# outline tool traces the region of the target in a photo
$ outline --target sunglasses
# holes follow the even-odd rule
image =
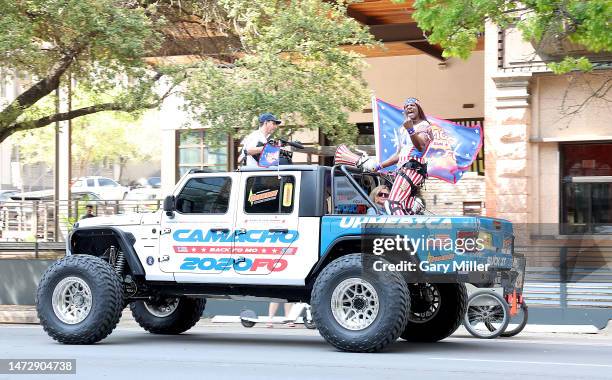
[[[381,193],[383,192],[379,193],[378,192],[377,196],[383,198],[387,198],[389,197],[389,193]]]

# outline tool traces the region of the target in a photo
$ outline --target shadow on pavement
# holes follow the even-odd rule
[[[330,352],[340,352],[326,342],[319,336],[311,336],[270,334],[211,333],[201,332],[195,332],[178,335],[157,335],[144,332],[133,332],[128,335],[124,334],[118,334],[112,335],[98,344],[103,346],[156,345],[167,343],[172,344],[180,344],[185,348],[199,346],[219,346],[245,348],[251,345],[261,347],[277,347],[281,349],[303,350],[319,349]],[[481,354],[485,351],[491,351],[491,342],[467,337],[465,338],[452,338],[434,343],[418,343],[408,342],[400,339],[386,349],[384,353],[394,354],[417,353],[421,354],[428,353],[445,353],[449,352],[466,354],[475,353]],[[497,354],[516,352],[523,349],[521,345],[501,343],[509,341],[498,339],[494,349]]]

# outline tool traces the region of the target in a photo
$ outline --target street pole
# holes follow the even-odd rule
[[[54,211],[53,215],[53,219],[54,241],[58,241],[59,223],[59,198],[60,200],[59,191],[59,182],[60,152],[60,140],[59,136],[60,132],[60,122],[56,120],[55,125],[55,135],[54,176],[54,203],[53,207]],[[60,112],[60,92],[59,85],[55,92],[56,97],[55,100],[55,112],[58,113]]]
[[[61,229],[60,222],[62,219],[67,220],[70,216],[70,189],[71,167],[71,127],[72,123],[69,119],[68,121],[59,121],[55,123],[55,161],[54,184],[54,221],[55,241],[60,241]],[[66,87],[63,92],[60,85],[56,91],[56,112],[58,113],[71,111],[72,79],[70,74],[66,83]],[[66,201],[66,208],[61,208],[60,204],[62,200]]]

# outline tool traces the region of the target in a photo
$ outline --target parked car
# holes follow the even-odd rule
[[[115,181],[109,178],[97,176],[80,177],[75,181],[71,188],[72,193],[89,191],[96,194],[100,199],[107,200],[120,200],[124,199],[129,190],[127,187],[122,186]]]
[[[161,178],[159,177],[149,177],[147,178],[143,177],[139,179],[131,182],[130,182],[129,186],[131,189],[144,188],[152,188],[157,189],[161,188]]]
[[[148,201],[159,200],[163,199],[160,189],[147,187],[137,188],[133,189],[125,196],[124,201]]]
[[[149,187],[140,187],[133,189],[129,192],[121,203],[119,211],[122,213],[155,211],[160,207],[161,201],[163,198],[160,189]]]
[[[15,193],[10,195],[10,199],[14,201],[52,201],[54,198],[54,190],[49,189],[47,190],[43,190],[20,193],[15,192]],[[71,201],[80,201],[85,200],[94,202],[99,201],[102,199],[95,193],[91,191],[71,191]]]
[[[146,178],[146,187],[156,188],[160,188],[161,186],[161,178],[159,177],[148,177],[150,178]]]
[[[18,191],[16,190],[0,190],[0,204],[11,200],[11,196],[18,193]]]

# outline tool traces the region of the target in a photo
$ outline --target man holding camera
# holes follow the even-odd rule
[[[241,141],[241,153],[238,159],[242,166],[258,166],[258,161],[264,146],[268,142],[269,138],[276,130],[281,123],[272,113],[264,113],[259,116],[259,128],[248,135]]]

